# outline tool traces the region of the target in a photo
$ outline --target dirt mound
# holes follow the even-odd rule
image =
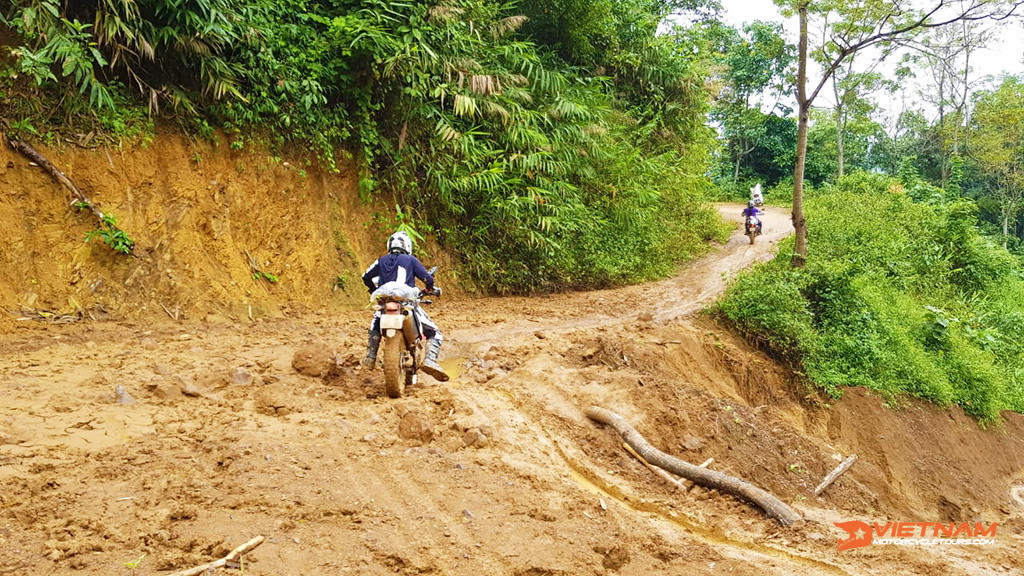
[[[895,409],[861,390],[828,407],[793,376],[710,321],[689,315],[719,291],[725,276],[767,255],[785,230],[785,214],[769,211],[764,242],[751,247],[738,235],[718,253],[663,282],[614,290],[530,299],[445,297],[430,311],[447,334],[442,360],[453,379],[442,386],[426,376],[400,400],[384,398],[381,375],[359,367],[368,315],[362,307],[233,321],[229,311],[217,321],[169,320],[50,323],[22,322],[3,339],[0,371],[0,574],[157,574],[207,563],[260,534],[267,541],[245,556],[244,573],[255,574],[797,574],[1000,574],[1018,570],[1024,508],[1010,495],[1024,471],[1021,418],[1010,414],[998,429],[981,430],[961,413],[911,401]],[[800,527],[783,528],[747,502],[698,487],[682,490],[660,479],[627,453],[616,433],[585,418],[583,411],[596,404],[624,416],[657,448],[696,463],[714,457],[713,469],[742,477],[780,497],[807,519]],[[989,546],[921,548],[881,545],[839,553],[835,522],[849,521],[999,522],[998,538]],[[822,477],[850,452],[860,461],[819,498],[812,492]]]

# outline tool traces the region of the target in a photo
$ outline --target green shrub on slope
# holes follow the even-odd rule
[[[935,206],[914,202],[896,182],[878,175],[855,174],[807,199],[811,255],[806,269],[788,269],[785,256],[744,275],[731,286],[717,310],[742,331],[757,337],[770,351],[800,367],[810,380],[835,397],[847,386],[865,386],[890,398],[907,393],[943,404],[954,403],[983,421],[995,420],[1000,410],[1024,411],[1024,285],[1016,258],[978,234],[973,203],[959,199]]]

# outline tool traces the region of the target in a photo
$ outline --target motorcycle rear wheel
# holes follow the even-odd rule
[[[403,372],[401,363],[404,346],[404,338],[400,332],[392,336],[383,338],[383,368],[386,394],[390,398],[397,398],[401,397],[406,383]]]

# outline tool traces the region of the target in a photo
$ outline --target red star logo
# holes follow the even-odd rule
[[[870,525],[862,521],[847,521],[849,522],[835,523],[833,524],[846,532],[848,536],[846,539],[840,539],[838,542],[838,550],[841,551],[866,546],[872,544],[872,529]]]

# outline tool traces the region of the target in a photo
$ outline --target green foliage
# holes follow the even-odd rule
[[[768,114],[761,110],[772,103],[767,98],[772,95],[778,96],[786,90],[788,70],[794,59],[794,48],[785,42],[780,24],[775,23],[755,22],[745,26],[741,31],[713,22],[704,24],[700,29],[706,34],[718,65],[721,87],[711,115],[721,126],[725,154],[719,161],[718,171],[723,175],[719,180],[735,183],[741,178],[755,179],[772,185],[785,175],[777,174],[774,168],[779,167],[784,172],[792,173],[792,160],[796,137],[795,122],[779,123],[775,108]]]
[[[548,290],[636,281],[669,273],[677,263],[699,254],[707,240],[723,233],[714,212],[706,205],[708,156],[715,139],[703,121],[709,108],[706,86],[708,37],[697,29],[658,30],[665,16],[676,9],[699,7],[700,2],[642,0],[563,3],[569,10],[558,16],[539,4],[526,5],[534,25],[545,26],[569,17],[574,45],[560,58],[542,36],[522,33],[526,18],[513,3],[467,0],[389,2],[385,0],[257,0],[92,0],[72,3],[55,0],[17,0],[8,9],[5,22],[22,37],[16,56],[20,71],[69,103],[92,104],[64,111],[101,119],[105,130],[124,135],[141,123],[139,113],[170,113],[156,104],[170,102],[178,120],[209,139],[222,132],[233,151],[259,142],[310,149],[326,169],[338,169],[337,147],[349,148],[360,176],[359,198],[400,207],[380,221],[421,238],[430,235],[464,258],[465,271],[483,288],[500,292]]]
[[[162,99],[190,109],[197,94],[216,99],[238,94],[236,87],[238,68],[223,57],[225,52],[243,31],[240,24],[246,21],[247,4],[237,0],[160,0],[145,2],[134,0],[92,0],[65,3],[54,0],[21,0],[10,3],[3,22],[20,34],[24,42],[14,53],[21,71],[40,84],[52,84],[73,89],[97,109],[117,107],[111,83],[120,82],[141,94],[154,110]]]
[[[364,152],[375,167],[377,193],[392,191],[399,203],[431,223],[443,242],[458,248],[472,277],[483,287],[500,292],[544,290],[639,280],[668,272],[675,263],[696,254],[699,241],[718,232],[707,210],[699,208],[705,159],[697,143],[710,141],[710,133],[697,121],[707,105],[697,84],[690,88],[671,80],[671,90],[659,89],[659,103],[629,116],[618,111],[603,79],[591,79],[512,34],[524,20],[506,6],[473,0],[463,0],[436,6],[365,1],[364,8],[332,21],[330,34],[336,46],[373,56],[378,83],[374,99],[390,103],[388,113],[371,115],[377,141],[364,143]],[[700,61],[679,45],[651,37],[648,46],[665,63],[664,74],[699,77]],[[680,151],[683,141],[695,145],[684,154]]]
[[[899,182],[877,175],[856,172],[834,186],[808,195],[808,217],[818,223],[811,231],[813,255],[805,269],[789,269],[787,254],[736,280],[717,309],[739,329],[762,341],[770,351],[800,367],[810,380],[835,397],[847,386],[866,386],[890,398],[909,393],[942,404],[955,403],[982,421],[993,421],[1001,409],[1024,410],[1024,392],[1021,379],[1024,350],[1024,286],[1018,261],[978,233],[974,203],[962,200],[933,204],[913,201]]]
[[[107,213],[102,216],[100,228],[89,231],[86,233],[84,241],[88,242],[93,239],[99,239],[109,247],[116,252],[124,254],[131,254],[136,242],[125,232],[117,226],[117,219],[114,215]],[[85,207],[82,203],[76,203],[76,207],[81,209]]]
[[[279,277],[272,273],[267,272],[260,270],[256,270],[252,275],[252,279],[257,281],[261,279],[273,284],[279,282]]]
[[[815,345],[812,322],[813,316],[809,303],[802,295],[806,279],[797,271],[787,266],[779,266],[776,262],[758,267],[753,273],[740,276],[729,288],[725,297],[718,305],[718,309],[748,336],[765,343],[769,349],[779,353],[782,358],[797,361],[812,352]]]

